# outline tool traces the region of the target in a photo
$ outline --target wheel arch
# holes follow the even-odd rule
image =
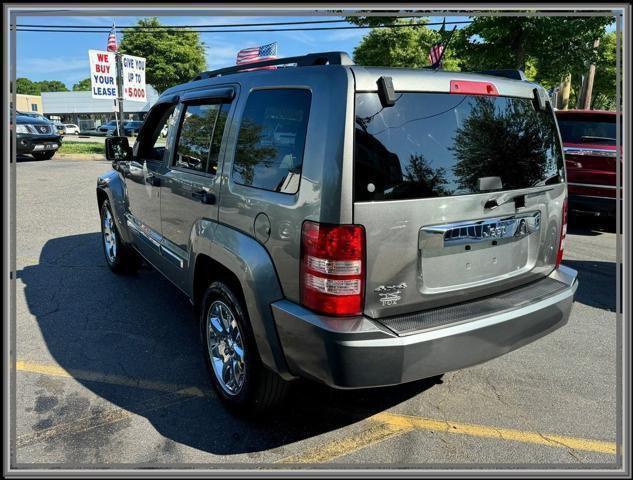
[[[270,304],[283,298],[281,286],[271,258],[265,248],[250,236],[226,226],[208,222],[206,228],[199,226],[193,231],[206,232],[213,232],[212,237],[202,234],[192,239],[194,259],[192,263],[190,294],[197,312],[205,290],[212,281],[222,280],[232,287],[246,308],[261,360],[266,366],[287,380],[296,378],[289,372],[282,349]]]

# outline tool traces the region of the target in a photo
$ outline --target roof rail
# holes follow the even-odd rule
[[[312,66],[329,64],[332,65],[354,65],[352,59],[344,52],[323,52],[319,53],[312,53],[301,56],[281,58],[255,62],[251,62],[211,71],[201,73],[195,77],[192,81],[204,79],[236,73],[255,68],[278,65],[294,64],[298,67]]]
[[[523,71],[518,69],[501,69],[497,70],[487,70],[475,72],[477,73],[494,76],[504,77],[512,79],[525,81],[528,80]]]

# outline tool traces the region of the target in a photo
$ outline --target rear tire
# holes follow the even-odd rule
[[[32,155],[36,160],[47,160],[52,159],[55,154],[54,150],[51,152],[33,152]]]
[[[260,359],[245,307],[234,290],[226,283],[218,281],[212,283],[205,292],[200,309],[200,332],[205,360],[214,388],[225,405],[229,408],[243,412],[259,413],[270,409],[280,404],[288,393],[289,383],[264,366]]]
[[[140,266],[141,262],[139,255],[132,247],[123,243],[121,237],[114,221],[114,217],[107,198],[102,204],[100,213],[101,217],[102,243],[105,258],[108,265],[112,271],[118,274],[131,274],[136,272]]]

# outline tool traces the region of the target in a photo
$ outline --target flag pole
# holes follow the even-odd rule
[[[117,41],[117,47],[115,53],[116,64],[117,72],[117,93],[118,109],[119,117],[117,122],[118,136],[124,136],[124,132],[123,123],[124,119],[123,100],[123,74],[122,55],[119,50]],[[116,28],[113,20],[113,28],[115,37],[116,39]]]
[[[453,29],[452,29],[448,38],[441,53],[437,63],[437,67],[436,70],[440,68],[442,64],[442,60],[445,53],[453,35],[458,25],[454,25]]]

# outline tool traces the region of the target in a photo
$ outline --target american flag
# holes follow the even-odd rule
[[[440,63],[445,46],[444,45],[441,40],[432,45],[430,50],[429,57],[429,61],[433,68],[438,68],[441,66]],[[442,25],[439,31],[440,37],[441,39],[445,30],[445,19],[443,19]]]
[[[113,25],[108,37],[107,47],[107,51],[116,52],[118,48],[117,43],[115,28],[115,26]]]
[[[251,47],[240,50],[237,55],[236,63],[237,65],[259,61],[271,60],[277,58],[277,52],[278,46],[277,41],[273,43],[256,47]],[[267,67],[260,67],[264,69],[275,69],[275,66],[269,66]]]

